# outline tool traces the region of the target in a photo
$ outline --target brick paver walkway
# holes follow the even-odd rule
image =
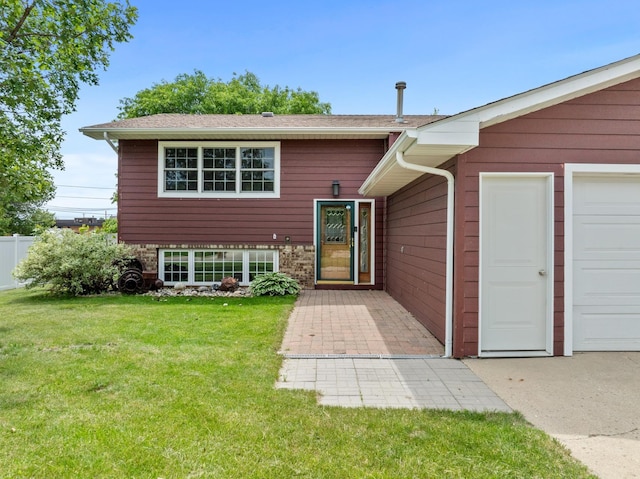
[[[285,356],[275,388],[316,390],[319,404],[346,407],[431,408],[511,411],[508,406],[459,360],[442,358],[444,347],[400,305],[383,291],[305,290],[301,294],[291,315],[280,352]]]
[[[305,290],[301,294],[291,315],[280,352],[286,356],[301,355],[395,355],[440,356],[444,354],[444,348],[422,324],[384,291]]]

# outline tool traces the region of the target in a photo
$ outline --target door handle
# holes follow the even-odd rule
[[[539,275],[542,276],[546,276],[547,273],[545,269],[540,269],[538,272]]]

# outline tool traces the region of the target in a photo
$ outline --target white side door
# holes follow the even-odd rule
[[[549,174],[480,174],[480,269],[479,348],[481,356],[531,356],[552,354],[553,310],[552,298],[553,272],[552,260],[553,246],[553,176]]]

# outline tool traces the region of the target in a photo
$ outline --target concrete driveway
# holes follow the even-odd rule
[[[512,408],[521,412],[529,422],[556,438],[571,450],[572,454],[602,479],[640,478],[640,352],[577,353],[574,357],[490,359],[470,359],[463,361],[474,372]]]

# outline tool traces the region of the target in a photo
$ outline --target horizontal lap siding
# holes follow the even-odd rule
[[[272,245],[283,244],[285,236],[289,236],[294,245],[313,245],[313,199],[332,199],[331,185],[333,180],[340,180],[340,199],[359,199],[358,189],[384,153],[384,140],[367,140],[281,141],[281,190],[279,199],[219,199],[157,198],[158,170],[158,142],[149,140],[122,140],[120,144],[118,217],[121,240],[134,244],[219,244]],[[376,241],[376,279],[381,285],[382,279],[383,231],[378,227]],[[384,202],[378,199],[376,203],[376,225],[382,226]]]
[[[445,338],[445,303],[447,183],[445,179],[438,176],[424,175],[388,198],[387,205],[387,237],[386,290],[409,311],[444,344]]]
[[[478,274],[479,214],[478,201],[480,172],[551,172],[555,173],[554,210],[554,354],[562,355],[564,332],[564,163],[640,163],[640,79],[629,82],[481,130],[480,146],[458,157],[458,175],[456,182],[455,305],[454,354],[458,357],[478,354]]]

